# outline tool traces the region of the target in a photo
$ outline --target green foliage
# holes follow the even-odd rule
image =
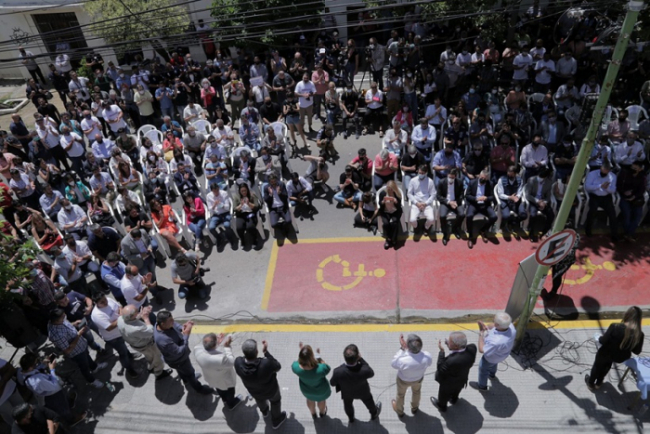
[[[325,8],[324,0],[317,4],[312,4],[312,0],[308,6],[301,7],[301,2],[297,0],[268,0],[264,2],[245,0],[213,0],[211,15],[217,20],[212,26],[217,29],[217,35],[229,43],[239,46],[257,48],[256,44],[270,45],[278,47],[290,45],[296,38],[296,34],[285,34],[299,27],[306,31],[316,29],[320,21],[316,14]]]
[[[77,69],[76,71],[78,76],[88,78],[91,82],[94,81],[94,73],[90,67],[84,64],[84,65]]]
[[[22,244],[10,237],[1,234],[0,239],[0,249],[2,252],[0,255],[0,312],[4,309],[10,309],[14,301],[21,299],[20,288],[26,289],[28,284],[25,279],[28,278],[29,270],[25,265],[27,261],[35,258],[38,252],[35,243],[31,239]]]
[[[184,33],[189,25],[189,18],[186,10],[179,6],[172,6],[175,2],[171,0],[95,0],[84,3],[84,8],[91,18],[91,22],[97,22],[90,27],[92,33],[103,38],[109,43],[121,43],[129,41],[134,42],[117,47],[116,51],[120,53],[126,50],[140,48],[142,44],[137,40],[152,38],[161,38]],[[105,23],[104,20],[113,20]]]

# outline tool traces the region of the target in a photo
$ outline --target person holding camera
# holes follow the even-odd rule
[[[385,61],[385,47],[377,43],[377,39],[373,36],[369,41],[369,45],[365,49],[365,54],[366,62],[370,67],[373,81],[377,82],[380,88],[384,89],[383,74],[383,69]]]
[[[345,85],[346,87],[344,92],[340,98],[340,107],[342,116],[343,128],[343,138],[347,139],[348,135],[347,131],[348,119],[352,119],[354,123],[356,139],[358,140],[360,135],[360,118],[358,110],[359,98],[359,94],[354,90],[352,81],[348,81]]]
[[[329,124],[320,129],[316,137],[318,147],[326,152],[326,159],[330,158],[333,160],[339,154],[334,147],[334,139],[336,135],[333,125]]]
[[[171,266],[171,271],[172,281],[176,284],[180,285],[178,293],[179,298],[183,299],[187,297],[192,293],[197,295],[202,300],[207,297],[205,286],[202,277],[209,268],[201,269],[199,256],[195,252],[190,251],[177,255]]]

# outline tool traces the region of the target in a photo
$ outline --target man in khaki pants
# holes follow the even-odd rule
[[[413,415],[418,412],[421,395],[421,386],[426,369],[432,364],[432,357],[430,353],[426,351],[422,351],[422,341],[420,337],[414,334],[409,334],[405,342],[403,335],[400,335],[400,349],[394,357],[391,366],[398,370],[396,382],[397,386],[397,394],[396,399],[392,400],[392,407],[400,418],[404,416],[404,406],[405,394],[409,387],[412,389],[411,411]]]
[[[149,319],[149,315],[151,311],[151,306],[143,307],[139,310],[133,305],[127,305],[122,309],[121,314],[117,321],[117,327],[123,339],[127,343],[135,350],[141,353],[147,362],[149,371],[153,373],[157,380],[167,377],[172,373],[172,369],[166,369],[160,351],[154,341],[153,332],[153,325]]]

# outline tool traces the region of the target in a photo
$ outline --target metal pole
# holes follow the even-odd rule
[[[628,9],[603,83],[599,97],[597,101],[588,131],[583,141],[567,187],[566,192],[552,230],[552,235],[564,229],[568,216],[587,166],[588,159],[593,149],[597,133],[612,90],[620,68],[621,62],[627,49],[632,31],[636,23],[639,13],[644,8],[644,0],[636,1],[632,0],[628,4]],[[548,266],[539,265],[529,290],[529,295],[523,311],[518,320],[515,348],[519,347],[524,336],[529,321],[549,270]]]

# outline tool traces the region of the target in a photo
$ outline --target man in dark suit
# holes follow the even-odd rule
[[[288,200],[288,194],[285,184],[279,180],[277,174],[271,173],[268,180],[268,184],[263,184],[263,198],[268,207],[271,227],[275,229],[278,228],[282,228],[291,223],[291,213]]]
[[[477,178],[472,180],[469,185],[465,197],[467,202],[466,223],[468,234],[468,247],[472,249],[476,241],[476,237],[473,231],[473,219],[476,214],[484,215],[487,218],[478,231],[487,243],[487,232],[497,220],[496,214],[492,206],[494,202],[494,191],[492,183],[489,180],[489,173],[488,169],[483,169]]]
[[[460,229],[463,220],[465,216],[462,205],[464,194],[463,183],[458,174],[458,169],[454,168],[449,171],[446,179],[441,179],[437,187],[437,199],[440,203],[440,218],[443,235],[443,245],[447,245],[451,231],[459,239],[461,238]],[[456,214],[456,218],[448,222],[447,215],[452,212]]]
[[[277,429],[286,421],[287,417],[286,412],[282,411],[281,406],[281,393],[277,379],[277,372],[281,370],[281,365],[268,351],[268,342],[262,341],[264,358],[258,358],[258,352],[256,340],[248,339],[242,345],[242,351],[245,357],[236,357],[234,364],[234,368],[238,376],[241,378],[244,385],[257,404],[264,417],[268,416],[270,411],[273,430]]]
[[[530,177],[526,184],[525,191],[526,198],[529,204],[529,237],[532,243],[537,241],[539,232],[545,233],[550,230],[555,216],[551,206],[552,185],[551,170],[547,168],[542,168],[537,176]]]
[[[244,149],[239,152],[239,155],[235,155],[233,159],[233,164],[232,169],[235,179],[243,179],[249,181],[249,185],[253,185],[255,178],[255,173],[256,159],[252,158],[248,150]]]
[[[176,173],[174,174],[173,179],[181,195],[188,191],[192,193],[195,197],[200,195],[200,190],[195,176],[190,168],[185,166],[185,164],[181,162],[182,163],[178,163],[178,168]]]
[[[432,404],[444,413],[447,409],[448,403],[454,404],[457,402],[459,394],[467,385],[469,372],[475,361],[477,352],[477,348],[475,344],[471,344],[467,345],[467,338],[465,334],[461,332],[452,332],[449,337],[445,342],[450,351],[450,355],[445,357],[445,352],[441,341],[439,341],[439,348],[440,350],[437,362],[437,368],[435,379],[440,385],[439,389],[438,398],[430,397]]]
[[[381,402],[374,402],[368,381],[368,379],[374,377],[374,371],[361,356],[356,345],[350,344],[345,348],[344,353],[345,363],[334,369],[333,374],[330,380],[330,384],[335,387],[337,392],[341,391],[341,398],[343,399],[345,412],[349,419],[350,424],[355,421],[353,401],[360,398],[371,414],[371,420],[376,420],[381,412]]]

